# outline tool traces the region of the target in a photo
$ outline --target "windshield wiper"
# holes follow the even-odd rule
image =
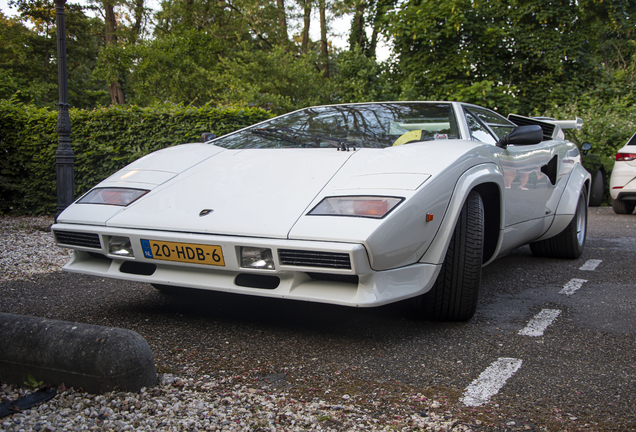
[[[317,140],[327,142],[331,147],[335,147],[340,151],[349,151],[348,140],[327,136],[318,135],[292,129],[288,127],[270,127],[268,128],[256,128],[249,130],[254,134],[269,138],[276,138],[301,145],[305,145],[307,144],[298,138],[305,138],[313,141]],[[355,147],[351,148],[355,151]]]

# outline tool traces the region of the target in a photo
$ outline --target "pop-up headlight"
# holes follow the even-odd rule
[[[101,204],[121,206],[127,206],[142,196],[149,192],[148,190],[127,188],[97,188],[92,190],[80,199],[77,203],[88,204]]]
[[[134,257],[134,255],[130,239],[128,237],[114,236],[109,236],[108,239],[109,254],[125,257]]]
[[[350,216],[357,217],[382,218],[395,208],[404,198],[392,197],[370,196],[347,196],[345,197],[328,197],[324,199],[312,210],[307,214],[314,215]]]
[[[262,269],[267,269],[271,270],[275,269],[272,251],[268,248],[248,247],[240,247],[241,259],[241,267],[245,268]]]

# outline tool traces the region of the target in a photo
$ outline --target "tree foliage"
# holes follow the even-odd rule
[[[8,99],[12,97],[17,100],[50,106],[56,103],[58,98],[58,88],[55,13],[54,3],[50,0],[25,1],[21,0],[16,3],[19,14],[19,18],[8,18],[0,12],[0,99]],[[101,24],[99,19],[88,17],[81,6],[69,4],[66,10],[67,47],[69,94],[69,103],[78,106],[93,106],[107,101],[104,85],[94,78],[92,73],[97,63],[96,55],[101,45],[100,38]]]
[[[450,0],[442,2],[431,0],[340,0],[329,2],[318,0],[165,0],[153,15],[143,0],[91,0],[96,17],[89,17],[86,8],[67,3],[67,16],[70,104],[88,108],[111,103],[129,103],[143,106],[163,102],[205,105],[259,106],[280,113],[317,103],[399,99],[460,100],[484,105],[505,113],[538,114],[582,100],[596,100],[598,105],[610,106],[616,100],[627,107],[633,98],[636,73],[635,2],[628,0]],[[53,0],[12,0],[20,15],[16,18],[0,17],[0,97],[51,106],[56,100],[57,75]],[[345,13],[352,17],[348,49],[341,51],[330,45],[329,21]],[[381,36],[393,42],[393,56],[383,64],[376,60],[376,50]],[[319,19],[320,35],[315,41],[308,38],[312,15]]]
[[[490,1],[454,0],[439,2],[428,0],[411,0],[389,14],[388,34],[394,38],[398,70],[404,84],[402,91],[406,98],[460,99],[500,108],[505,111],[512,110],[528,113],[534,109],[542,110],[555,101],[564,101],[585,92],[601,78],[603,64],[598,57],[604,52],[611,57],[616,53],[616,42],[623,42],[630,25],[627,17],[634,12],[632,3],[625,0],[583,0],[576,2],[568,0],[494,0]]]

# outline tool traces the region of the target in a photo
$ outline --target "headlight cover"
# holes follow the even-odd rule
[[[92,190],[84,196],[77,202],[80,204],[99,204],[121,206],[127,206],[142,196],[149,192],[149,190],[126,188],[97,188]]]
[[[380,219],[385,217],[389,213],[405,199],[398,197],[374,196],[342,196],[338,197],[329,197],[325,198],[307,214],[311,215],[346,216],[354,217],[364,217]]]

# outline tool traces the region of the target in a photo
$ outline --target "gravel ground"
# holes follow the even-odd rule
[[[275,386],[269,391],[253,388],[250,384],[251,376],[229,376],[223,371],[210,375],[198,375],[197,368],[185,369],[178,374],[159,373],[159,381],[155,387],[143,389],[138,393],[113,392],[102,395],[87,394],[80,389],[67,389],[61,386],[56,397],[38,406],[0,419],[2,431],[24,431],[93,430],[116,431],[132,430],[147,431],[195,431],[199,430],[240,431],[341,431],[348,430],[405,431],[460,431],[481,430],[483,425],[476,419],[473,424],[460,423],[449,410],[443,396],[438,399],[427,397],[419,393],[394,395],[388,400],[361,401],[358,397],[344,394],[339,402],[329,398],[322,399],[312,394],[305,397],[291,396]],[[0,294],[3,281],[32,281],[36,275],[60,271],[63,264],[68,260],[70,253],[55,246],[49,231],[53,219],[44,217],[26,217],[18,218],[0,217]],[[34,390],[1,384],[0,404],[26,396]]]

